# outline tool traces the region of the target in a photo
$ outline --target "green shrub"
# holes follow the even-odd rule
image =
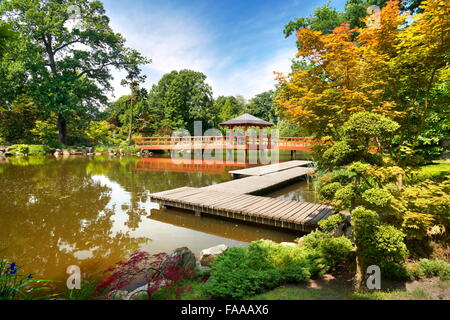
[[[450,264],[442,260],[437,260],[421,259],[411,270],[414,277],[419,278],[428,278],[437,276],[442,280],[450,280]]]
[[[327,232],[317,230],[312,232],[298,240],[299,245],[304,247],[310,250],[314,250],[318,248],[320,244],[324,239],[328,239],[333,237],[333,235]]]
[[[346,223],[347,221],[346,217],[342,214],[335,214],[325,220],[320,221],[318,224],[321,230],[327,232],[332,232],[338,229],[341,225]]]
[[[21,144],[23,145],[14,145],[13,147],[16,155],[28,155],[29,153],[29,146],[27,145]]]
[[[50,147],[46,145],[29,145],[29,155],[46,155],[50,153]]]
[[[210,273],[210,277],[204,288],[206,293],[216,298],[235,299],[240,299],[254,295],[268,289],[271,289],[286,282],[299,282],[308,280],[311,276],[324,268],[320,263],[320,257],[317,252],[312,251],[296,246],[286,246],[263,240],[251,243],[249,248],[230,248],[223,255],[218,257],[217,261],[213,264]]]
[[[326,263],[330,268],[340,262],[345,261],[350,255],[353,248],[352,241],[343,236],[341,237],[329,238],[322,241],[319,247],[320,252]]]
[[[338,182],[334,182],[321,187],[321,188],[319,192],[321,197],[326,200],[331,200],[334,198],[336,191],[342,188],[342,184]]]
[[[387,190],[379,188],[372,188],[367,190],[362,194],[362,198],[370,204],[379,207],[384,207],[388,204],[392,197],[391,193]]]
[[[405,268],[404,263],[409,253],[404,242],[404,234],[393,226],[385,224],[382,224],[377,213],[373,211],[360,207],[352,212],[352,223],[355,240],[357,247],[357,252],[363,260],[366,266],[373,265],[378,265],[384,276],[395,278],[404,278],[408,276]]]
[[[345,237],[334,237],[331,233],[317,230],[305,236],[299,241],[300,246],[306,248],[307,250],[316,252],[320,256],[323,266],[326,271],[335,265],[335,264],[344,260],[349,256],[353,248],[353,245],[351,241]]]

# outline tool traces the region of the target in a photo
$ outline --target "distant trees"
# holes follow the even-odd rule
[[[37,105],[56,114],[60,142],[67,145],[67,124],[73,118],[79,118],[81,122],[91,118],[98,112],[98,108],[106,104],[107,100],[106,93],[110,88],[110,67],[122,68],[129,53],[124,44],[125,40],[121,35],[113,32],[109,25],[109,20],[100,1],[76,0],[68,2],[56,0],[41,1],[27,0],[13,0],[0,2],[0,16],[17,33],[19,38],[15,46],[11,46],[3,59],[2,64],[10,64],[13,60],[17,69],[8,71],[17,72],[25,76],[10,80],[11,83],[20,81],[21,90],[26,91]],[[70,27],[74,6],[80,11],[76,25]],[[7,70],[9,66],[2,66],[3,71]]]
[[[381,8],[385,7],[389,0],[347,0],[344,7],[344,11],[340,11],[330,6],[330,1],[321,7],[317,7],[312,15],[305,17],[301,17],[288,22],[285,26],[284,30],[284,34],[286,38],[296,33],[298,30],[306,28],[315,31],[320,31],[324,34],[329,34],[333,32],[334,28],[339,26],[344,23],[348,24],[351,29],[358,27],[365,27],[365,23],[364,20],[370,15],[367,11],[369,7],[374,6]],[[421,10],[419,7],[423,0],[404,0],[399,7],[404,12],[409,12],[414,13]]]

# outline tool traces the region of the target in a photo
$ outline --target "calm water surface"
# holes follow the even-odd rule
[[[5,249],[0,255],[25,267],[24,271],[42,279],[66,279],[66,267],[77,264],[86,276],[93,275],[125,258],[138,248],[152,253],[169,252],[176,248],[186,246],[196,253],[203,249],[220,244],[231,246],[246,246],[248,242],[263,238],[278,241],[291,241],[300,236],[300,234],[211,217],[198,218],[189,213],[172,210],[157,210],[158,206],[150,201],[148,194],[185,186],[200,187],[231,180],[228,171],[246,167],[245,163],[219,166],[206,163],[187,165],[175,165],[167,158],[113,158],[105,157],[56,159],[52,157],[32,157],[28,158],[13,158],[0,161],[0,250]],[[314,193],[307,182],[302,182],[268,195],[274,197],[316,202]]]

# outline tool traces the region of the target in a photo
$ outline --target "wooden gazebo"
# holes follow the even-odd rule
[[[273,127],[274,124],[256,117],[247,113],[238,117],[225,122],[219,124],[220,126],[229,128],[229,137],[230,141],[233,141],[233,131],[235,127],[243,127],[244,131],[246,150],[248,146],[248,137],[247,132],[249,127],[257,127],[261,128],[268,127]]]

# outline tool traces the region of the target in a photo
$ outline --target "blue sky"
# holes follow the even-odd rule
[[[315,7],[325,4],[328,0],[239,0],[131,0],[127,1],[113,0],[104,0],[104,4],[114,30],[121,33],[127,40],[127,45],[138,50],[153,61],[143,69],[148,78],[145,87],[150,88],[152,84],[157,83],[162,75],[173,70],[189,69],[205,73],[216,97],[220,95],[242,95],[248,99],[259,93],[272,89],[275,83],[273,71],[289,72],[290,60],[296,55],[295,37],[284,38],[283,27],[291,19],[311,14]],[[114,72],[114,86],[116,98],[128,93],[128,89],[119,85],[124,73]],[[330,5],[341,10],[346,0],[333,0]]]

